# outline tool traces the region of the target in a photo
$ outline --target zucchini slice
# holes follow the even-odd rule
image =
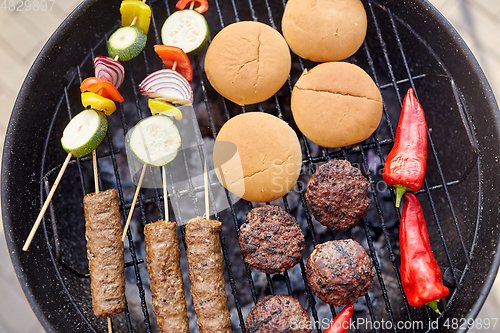
[[[73,156],[78,157],[82,157],[88,154],[97,148],[104,138],[106,134],[108,126],[108,120],[102,113],[92,109],[87,109],[74,116],[64,130],[61,140],[62,148],[68,153],[72,153]]]
[[[159,167],[172,161],[176,156],[181,143],[181,138],[178,129],[169,117],[161,115],[154,115],[140,121],[131,131],[128,143],[130,151],[142,162],[152,166]]]
[[[176,11],[166,19],[161,31],[162,40],[164,45],[169,45],[176,46],[183,49],[186,54],[191,55],[195,55],[202,51],[208,42],[209,36],[209,29],[208,24],[203,15],[193,10],[186,9],[184,10]]]
[[[126,26],[118,29],[111,35],[108,41],[108,52],[110,57],[114,58],[119,55],[119,61],[126,61],[130,60],[134,58],[141,53],[145,46],[147,41],[147,36],[145,32],[141,29],[135,26]]]

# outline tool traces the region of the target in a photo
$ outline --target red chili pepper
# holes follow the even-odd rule
[[[189,4],[194,3],[195,8],[193,9],[196,11],[201,14],[207,11],[209,7],[208,2],[207,0],[181,0],[177,2],[176,7],[178,10],[182,10],[186,8]]]
[[[119,102],[123,102],[124,100],[122,96],[114,86],[114,85],[107,81],[100,79],[96,77],[90,77],[82,81],[80,88],[81,92],[89,91],[97,94],[105,98],[111,99],[111,100]]]
[[[438,313],[437,302],[449,294],[449,290],[443,284],[441,272],[432,252],[424,216],[421,206],[416,196],[406,192],[399,233],[401,256],[401,274],[402,284],[410,306],[419,307],[426,304]]]
[[[329,326],[323,333],[346,333],[350,326],[350,320],[352,316],[354,308],[352,304],[347,306],[334,318],[332,322]]]
[[[180,48],[175,46],[167,45],[155,45],[154,48],[155,52],[159,55],[167,69],[171,69],[175,66],[175,70],[190,82],[192,81],[193,77],[193,70],[189,59],[185,52]]]
[[[423,109],[414,94],[411,87],[407,93],[404,99],[395,140],[394,145],[385,162],[383,173],[383,179],[389,185],[394,187],[397,191],[396,206],[399,207],[402,196],[408,191],[413,192],[419,190],[422,185],[426,170],[427,158],[427,126]]]

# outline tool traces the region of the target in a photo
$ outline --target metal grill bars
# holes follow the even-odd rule
[[[443,68],[443,77],[449,81],[475,157],[460,179],[450,181],[445,179],[431,132],[428,138],[441,183],[430,187],[426,179],[423,189],[418,192],[427,196],[453,279],[454,289],[442,311],[445,315],[447,310],[457,300],[464,276],[468,271],[473,248],[466,247],[448,187],[460,184],[478,163],[476,139],[469,125],[470,118],[453,81],[447,70]],[[381,85],[372,56],[373,52],[365,41],[360,54],[366,58],[369,72],[382,92],[393,93],[401,107],[404,92],[400,90],[401,85],[409,83],[418,94],[414,82],[428,78],[426,73],[411,73],[398,28],[398,24],[411,29],[388,9],[371,0],[365,0],[364,5],[372,25],[368,29],[374,29],[387,66],[390,83]],[[352,156],[360,156],[365,175],[372,185],[373,201],[384,237],[385,247],[389,254],[392,270],[398,284],[401,301],[404,305],[407,319],[413,320],[413,314],[404,294],[395,250],[396,246],[391,240],[390,231],[386,224],[385,212],[380,202],[380,194],[373,186],[374,173],[370,171],[367,152],[373,151],[382,166],[385,158],[383,148],[393,143],[396,129],[384,104],[384,118],[389,137],[380,137],[377,131],[370,139],[356,146],[335,150],[322,149],[320,155],[314,155],[315,148],[305,137],[299,134],[305,153],[304,165],[311,174],[316,165],[336,157],[349,160]],[[443,190],[467,263],[464,267],[455,267],[436,207],[432,192]],[[388,318],[392,325],[394,332],[398,332],[396,323],[399,319],[394,312],[394,301],[390,298],[377,252],[371,233],[371,223],[365,218],[360,222],[366,237],[369,254],[373,262]],[[138,267],[144,263],[144,259],[138,257],[136,251],[138,245],[130,229],[128,235],[128,248],[131,260],[126,263],[126,267],[133,267],[142,310],[144,316],[143,325],[147,332],[152,332],[150,315],[147,305],[145,288]],[[116,156],[123,153],[116,150],[113,145],[113,127],[107,133],[107,153],[98,154],[98,160],[111,157],[113,172],[118,190],[122,216],[126,216],[131,204],[124,199],[121,173]],[[227,276],[241,331],[246,333],[245,320],[235,279],[234,270],[226,243],[225,235],[221,233],[221,242]],[[65,110],[70,118],[76,111],[71,109],[69,87],[82,81],[81,68],[91,63],[96,49],[106,43],[107,34],[85,57],[65,89],[54,116],[53,123],[61,110]],[[387,20],[390,25],[407,74],[407,78],[397,80],[384,35],[380,24],[387,24]],[[212,139],[216,138],[217,132],[212,102],[209,97],[208,83],[205,79],[199,57],[194,57],[194,68],[207,112]],[[203,192],[203,186],[196,186],[188,176],[188,189],[176,189],[172,170],[167,170],[171,188],[171,198],[178,207],[180,198],[187,197],[197,206],[197,193]],[[51,208],[51,218],[55,256],[63,268],[80,277],[88,277],[87,273],[80,272],[64,259],[64,253],[60,253],[56,216]],[[299,265],[311,318],[315,322],[317,332],[321,332],[320,319],[317,309],[317,301],[307,283],[304,261],[300,261]],[[297,188],[300,194],[300,201],[307,225],[307,233],[314,246],[318,243],[313,220],[306,203],[304,186],[298,183]],[[162,202],[163,196],[156,190],[154,197],[146,198],[140,195],[138,201],[141,223],[148,223],[145,210],[148,205],[155,205],[163,218]],[[251,16],[254,21],[260,20],[257,13],[267,12],[267,19],[273,28],[277,28],[275,21],[281,13],[273,12],[269,0],[265,0],[265,11],[260,6],[257,12],[252,0],[247,0]],[[152,18],[152,30],[157,43],[161,42],[159,31],[161,27],[155,19],[156,10],[166,10],[170,14],[173,3],[151,0]],[[240,225],[234,201],[226,190],[226,197],[231,215],[234,231],[238,234]],[[70,163],[77,164],[83,196],[87,192],[85,186],[86,182],[82,164],[91,163],[89,158],[81,158]],[[244,268],[254,305],[259,300],[250,268],[245,263]],[[134,97],[138,119],[143,119],[137,83],[129,74],[127,78],[134,89]],[[223,7],[229,5],[219,0],[215,0],[211,9],[217,12],[221,29],[228,23],[222,13]],[[365,297],[369,317],[373,322],[383,319],[376,317],[372,298],[368,293]],[[121,105],[118,111],[124,133],[128,131],[130,124]],[[294,288],[300,287],[290,281],[289,275],[286,271],[283,276],[288,294],[294,295]],[[229,102],[219,96],[225,120],[230,119]],[[44,174],[41,187],[46,187],[49,177],[61,167],[57,166]],[[240,21],[240,15],[236,0],[231,0],[235,21]],[[129,333],[134,329],[128,306],[125,312]],[[289,212],[298,207],[291,207],[287,195],[283,199],[284,208]],[[276,110],[279,117],[283,116],[279,99],[275,95]],[[143,63],[146,74],[151,72],[148,60],[144,54]],[[197,150],[200,161],[204,161],[208,155],[201,148]],[[273,277],[266,275],[269,288],[274,295]],[[186,161],[188,157],[182,155],[186,172],[189,176],[191,171]],[[213,187],[219,184],[210,179],[210,192],[213,200]],[[303,59],[295,58],[302,71],[305,67]],[[176,209],[176,218],[182,219],[183,210]],[[287,86],[291,94],[293,84],[289,78]],[[199,148],[203,141],[200,135],[196,137]],[[335,307],[330,307],[331,315],[336,315]],[[97,331],[91,324],[87,320],[90,330]],[[425,41],[415,34],[416,38],[425,45]],[[211,211],[218,212],[217,208],[212,204]],[[184,227],[180,230],[184,241]],[[132,69],[126,64],[127,74]],[[287,4],[282,0],[282,10]],[[399,219],[399,211],[395,208],[395,212]],[[356,62],[358,58],[354,57],[350,60]],[[385,13],[382,19],[378,13]],[[47,239],[50,248],[52,240]],[[68,291],[68,297],[74,297]],[[253,207],[249,202],[248,209]],[[390,193],[395,201],[394,193]]]

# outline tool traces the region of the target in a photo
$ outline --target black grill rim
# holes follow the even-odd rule
[[[45,328],[47,329],[51,326],[48,321],[43,314],[39,307],[40,305],[36,300],[31,298],[30,286],[26,283],[25,273],[20,269],[21,265],[19,260],[16,255],[16,250],[19,251],[17,242],[20,240],[14,238],[7,232],[11,229],[8,228],[10,222],[8,217],[5,212],[7,212],[9,208],[4,199],[3,201],[4,221],[9,248],[11,249],[12,259],[16,268],[16,271],[23,287],[32,305],[37,313],[38,317],[42,320]],[[476,316],[480,308],[494,280],[500,259],[498,252],[495,256],[494,265],[491,267],[490,272],[493,273],[489,275],[483,289],[481,296],[470,313],[472,318]],[[58,258],[54,257],[52,253],[58,253],[57,249],[53,251],[51,248],[53,246],[57,247],[57,243],[51,238],[47,229],[48,227],[44,220],[45,241],[49,249],[49,254],[53,263],[56,268],[56,275],[58,271],[56,263]],[[92,4],[99,2],[95,0],[93,1],[86,1],[71,15],[68,18],[63,24],[60,29],[63,31],[66,29],[71,29],[71,21],[75,15],[76,17],[79,11],[84,11],[92,6]],[[451,83],[455,90],[457,102],[461,113],[466,124],[469,122],[470,115],[468,115],[468,111],[463,109],[463,98],[460,94],[459,90],[454,88],[456,88],[454,81],[452,79]],[[42,58],[46,57],[50,52],[49,47],[45,46],[35,64],[30,72],[29,76],[34,76],[40,67],[36,67],[43,61]],[[40,198],[44,197],[43,193],[46,191],[46,186],[48,177],[53,171],[58,169],[58,165],[56,167],[46,173],[42,171],[43,178],[41,179],[40,184]],[[63,97],[59,100],[57,110],[65,105],[70,116],[71,116],[70,104],[68,100],[68,93],[65,87],[64,90]],[[4,152],[4,159],[3,163],[4,169],[2,175],[3,180],[7,178],[5,170],[6,160],[5,162],[6,156],[10,156],[10,151],[7,150],[11,143],[8,135],[6,141]],[[380,142],[376,140],[375,143],[376,147],[368,146],[360,145],[361,154],[363,155],[366,165],[366,158],[364,155],[364,149],[372,149],[376,148],[379,152],[380,146],[379,147]],[[437,188],[429,188],[426,183],[423,190],[419,191],[419,193],[426,193],[429,198],[432,202],[431,194],[432,190],[439,189]],[[470,254],[467,250],[464,244],[464,251],[467,257],[468,265],[469,266],[470,264],[472,253],[476,244],[476,240],[475,238]],[[131,206],[126,204],[122,195],[120,198],[122,213],[123,216],[125,212]],[[372,6],[374,5],[381,6],[376,2],[371,0],[363,1],[363,3],[369,6],[368,8],[373,12]],[[452,305],[456,300],[458,292],[456,291],[451,297],[446,306],[446,308]],[[349,153],[343,149],[341,152],[341,156],[331,156],[329,153],[326,158],[326,159],[334,157],[348,157]],[[449,186],[455,185],[456,181],[447,183],[444,179],[440,188],[444,188],[446,192],[446,188]],[[137,266],[143,262],[135,257],[130,265],[134,266],[137,272]],[[16,123],[15,117],[18,115],[14,111],[13,117],[9,126],[9,130],[8,134],[12,131],[11,126]],[[461,279],[454,275],[454,280],[459,280],[461,285],[467,271],[468,267],[462,273]],[[22,89],[19,97],[22,97],[23,91],[28,90],[29,92],[29,83],[25,82]],[[307,157],[306,161],[310,163],[311,167],[316,160],[312,158],[309,153]],[[463,52],[471,58],[470,50],[469,52],[467,48],[464,43],[462,46]],[[468,133],[470,135],[471,143],[475,143],[474,133],[471,129]],[[134,246],[129,234],[129,240],[130,246],[132,253],[133,258],[134,256]],[[18,99],[14,110],[22,109],[22,106]],[[484,82],[487,82],[479,68],[475,69],[479,71],[478,76],[482,78]],[[490,96],[491,104],[495,104],[494,109],[499,110],[494,100],[494,97]],[[85,162],[85,158],[81,160],[83,161],[77,160],[71,163],[76,163],[79,165],[79,169],[81,170],[80,163]],[[252,16],[256,19],[255,13],[253,9],[251,0],[249,0],[250,7],[252,11]],[[147,311],[146,309],[145,314],[146,326],[149,328]],[[82,176],[82,189],[85,193],[85,188],[83,178],[83,174],[79,171]],[[7,189],[4,188],[5,180],[2,183],[2,193],[6,193]],[[481,159],[477,159],[477,163],[480,171],[481,169]],[[442,237],[443,245],[444,245],[446,249],[446,242],[443,236],[442,235],[442,230],[440,233]],[[394,80],[393,87],[398,91],[398,84]],[[138,285],[140,291],[143,284],[139,282],[141,277],[137,274],[139,276]],[[366,230],[369,228],[365,220],[363,223],[363,225]],[[450,25],[444,25],[452,32],[454,32]],[[153,19],[153,26],[155,31],[158,31]],[[110,147],[110,154],[113,155],[114,151],[112,147]],[[397,95],[401,103],[401,95],[399,91]],[[55,113],[52,122],[50,122],[51,127],[55,119],[56,115]],[[228,258],[225,254],[226,262],[226,269],[228,264]],[[234,222],[237,229],[238,223],[236,218]],[[480,217],[478,217],[476,229],[480,221]],[[438,19],[440,14],[433,12]],[[78,312],[78,307],[74,302],[73,304]],[[241,310],[240,313],[240,324],[244,325],[241,320]],[[43,170],[45,164],[42,160],[42,170]],[[382,89],[390,88],[390,86],[385,87],[381,86]],[[389,144],[392,142],[388,141],[389,142],[383,142],[383,144]],[[66,293],[70,296],[70,292],[66,289]],[[377,258],[372,252],[372,258]],[[314,297],[309,303],[314,303]],[[84,314],[79,314],[85,319],[86,319]],[[238,19],[238,15],[235,9],[236,18]],[[234,0],[232,2],[236,9],[236,6]],[[223,20],[221,15],[220,19],[222,24]],[[275,21],[271,20],[272,25],[274,26],[274,22]],[[391,130],[392,138],[394,132]],[[270,11],[269,14],[272,18],[272,14]],[[271,281],[268,275],[268,281],[271,282]],[[142,200],[138,201],[142,204],[143,202]],[[449,260],[452,265],[451,260],[448,255]],[[58,275],[60,280],[62,281],[60,275]],[[464,128],[468,129],[467,124]],[[158,34],[156,34],[156,38],[158,39]],[[418,79],[416,76],[412,79]],[[110,136],[108,131],[108,140]],[[256,300],[254,294],[254,303]],[[391,19],[393,19],[392,13],[391,15]],[[391,9],[388,9],[389,14]],[[470,165],[473,165],[473,160]],[[114,170],[117,170],[116,165]],[[482,182],[479,182],[481,187]],[[216,2],[218,9],[218,2]],[[412,78],[410,74],[410,81]],[[285,207],[287,204],[285,200]],[[437,219],[437,214],[434,214],[436,217]],[[477,238],[477,231],[475,236]],[[290,286],[289,291],[292,290]],[[108,141],[112,144],[111,140]],[[454,270],[451,271],[455,274]],[[380,274],[377,275],[381,278]],[[390,310],[387,311],[391,314]],[[285,4],[284,0],[282,4]],[[115,161],[114,157],[112,161]],[[458,180],[459,183],[462,180]],[[40,230],[38,234],[41,234]],[[368,231],[366,235],[369,235]],[[224,241],[223,237],[221,241]],[[423,4],[426,6],[433,7]],[[449,199],[449,193],[448,196],[448,201]],[[200,70],[198,65],[198,70]],[[81,76],[79,78],[81,81]],[[428,136],[432,139],[430,135]],[[475,148],[477,151],[477,146]],[[479,211],[479,216],[481,213]],[[407,312],[411,315],[409,311]],[[331,310],[334,312],[334,309]],[[388,305],[386,302],[386,306]],[[234,295],[234,288],[233,293]],[[147,68],[147,62],[146,65]],[[138,110],[139,113],[139,107]]]

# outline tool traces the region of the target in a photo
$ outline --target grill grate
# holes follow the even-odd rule
[[[428,100],[428,104],[437,105],[425,95],[437,85],[449,91],[461,125],[458,139],[467,143],[467,148],[459,151],[459,163],[452,172],[442,166],[449,165],[447,149],[437,144],[443,135],[432,128],[439,124],[439,117],[429,113],[429,170],[422,189],[417,192],[425,210],[432,245],[451,292],[440,308],[444,315],[438,322],[442,325],[448,311],[458,299],[471,263],[476,237],[466,238],[463,222],[457,213],[456,193],[475,183],[473,173],[480,174],[477,145],[467,108],[450,74],[424,40],[400,18],[374,0],[363,0],[369,21],[367,38],[360,50],[348,60],[366,69],[380,89],[384,98],[384,113],[382,123],[372,137],[358,145],[336,149],[326,149],[316,146],[299,133],[304,155],[302,174],[293,192],[276,202],[297,218],[305,232],[308,245],[304,258],[312,251],[313,246],[328,240],[351,237],[361,241],[372,259],[376,273],[373,289],[356,306],[354,320],[363,318],[373,323],[387,321],[391,327],[373,327],[358,325],[355,332],[376,331],[432,331],[429,322],[438,318],[424,309],[416,309],[409,306],[401,285],[397,232],[398,210],[394,208],[395,197],[392,191],[382,187],[380,169],[394,140],[395,128],[404,93],[410,85],[422,100]],[[313,295],[306,281],[305,265],[303,261],[293,269],[282,274],[263,275],[250,269],[244,262],[237,244],[237,235],[245,213],[255,206],[251,203],[236,201],[227,191],[225,195],[229,208],[213,215],[224,223],[221,240],[229,301],[234,332],[246,332],[244,320],[250,308],[265,294],[287,293],[299,298],[314,322],[316,332],[323,332],[325,321],[334,317],[338,309],[324,304]],[[117,187],[122,215],[126,217],[131,206],[130,194],[134,187],[125,162],[124,136],[136,122],[149,114],[145,102],[137,87],[140,80],[160,66],[150,45],[161,42],[159,31],[164,20],[174,9],[175,1],[151,0],[153,34],[144,53],[126,65],[126,80],[122,88],[126,101],[111,118],[107,138],[98,149],[99,181],[101,188]],[[359,167],[370,182],[371,211],[352,231],[335,233],[327,231],[315,221],[309,212],[305,198],[305,184],[317,165],[334,158],[348,160]],[[162,194],[156,188],[141,191],[126,242],[127,307],[124,315],[113,317],[114,330],[133,332],[152,332],[157,330],[151,306],[141,230],[146,223],[165,216]],[[255,106],[239,107],[217,95],[204,75],[201,54],[193,60],[194,73],[195,110],[203,135],[197,137],[198,148],[192,151],[201,162],[211,155],[202,148],[202,144],[213,142],[222,123],[235,114],[257,108],[261,111],[270,112],[293,124],[287,100],[298,77],[311,63],[292,54],[293,68],[287,84],[270,100]],[[55,200],[50,209],[50,226],[45,220],[46,241],[61,269],[59,275],[76,309],[85,320],[89,331],[103,331],[106,322],[94,318],[89,303],[89,291],[74,286],[79,282],[89,280],[82,240],[71,240],[65,237],[66,218]],[[213,36],[227,24],[242,20],[262,21],[277,29],[286,2],[263,0],[233,1],[212,0],[207,15]],[[59,135],[57,123],[67,124],[66,119],[80,111],[78,87],[82,79],[93,74],[92,60],[96,54],[104,54],[108,33],[92,48],[72,73],[54,115],[46,146]],[[176,208],[185,197],[192,201],[194,213],[199,215],[198,202],[204,187],[192,180],[198,171],[192,170],[188,162],[191,157],[187,150],[178,155],[184,164],[187,177],[187,189],[177,188],[171,167],[167,168],[171,190],[170,201],[177,222],[185,221],[184,212]],[[60,185],[80,199],[92,189],[91,157],[73,160],[68,168],[71,179]],[[427,68],[412,56],[414,42],[425,50],[437,69]],[[41,189],[47,192],[60,165],[42,173]],[[217,211],[214,194],[218,185],[212,175],[210,186],[212,211]],[[415,322],[419,320],[425,323],[422,327],[399,329],[400,322]],[[192,332],[197,330],[192,308],[189,312]],[[189,288],[184,257],[184,284]],[[185,252],[184,229],[181,225],[180,234]],[[45,169],[51,165],[48,157],[43,164]],[[412,36],[416,41],[407,41],[402,36]],[[478,221],[472,230],[478,230]],[[83,215],[77,223],[83,223]]]

